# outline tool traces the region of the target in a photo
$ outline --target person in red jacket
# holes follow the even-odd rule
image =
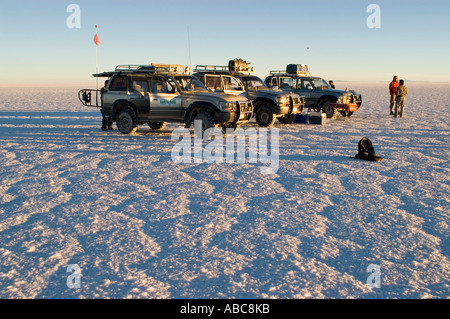
[[[398,76],[394,76],[393,80],[391,81],[389,85],[390,99],[390,115],[393,115],[393,108],[395,103],[397,91],[398,85],[399,87]]]

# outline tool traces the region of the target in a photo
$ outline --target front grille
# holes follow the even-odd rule
[[[303,100],[300,96],[299,98],[295,98],[294,100],[294,104],[297,104],[295,105],[299,104],[303,104]]]
[[[251,112],[252,110],[252,104],[249,102],[239,102],[241,112]]]

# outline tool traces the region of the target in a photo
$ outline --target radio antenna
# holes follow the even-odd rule
[[[189,26],[187,26],[187,30],[188,42],[188,50],[189,66],[192,71],[191,51],[190,46],[190,37]]]

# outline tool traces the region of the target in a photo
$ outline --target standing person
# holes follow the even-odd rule
[[[394,115],[393,110],[394,104],[395,104],[397,89],[399,85],[398,78],[398,76],[394,76],[393,80],[391,81],[389,85],[390,99],[390,115]]]
[[[394,117],[398,116],[403,117],[404,110],[405,104],[405,100],[407,93],[407,89],[405,85],[404,84],[404,80],[400,80],[398,90],[397,88],[395,111]]]
[[[101,100],[101,104],[102,122],[102,130],[105,131],[109,130],[113,130],[111,117],[109,117],[105,116],[103,109],[103,95],[106,91],[107,93],[107,86],[109,82],[109,80],[106,80],[104,85],[100,90]]]

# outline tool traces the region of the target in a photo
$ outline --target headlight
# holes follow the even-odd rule
[[[221,110],[226,111],[233,111],[235,108],[235,102],[220,102],[220,106]]]
[[[282,103],[283,104],[287,103],[287,99],[289,99],[285,96],[278,96],[276,99],[278,103]]]
[[[341,96],[339,99],[341,104],[347,104],[349,101],[349,96]]]

